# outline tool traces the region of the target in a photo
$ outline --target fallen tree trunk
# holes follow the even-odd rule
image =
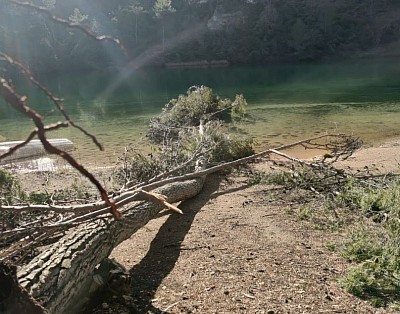
[[[0,280],[1,284],[0,301],[0,313],[15,314],[43,314],[48,312],[32,298],[25,289],[22,288],[18,283],[16,272],[17,272],[16,267],[7,265],[0,262]]]
[[[129,205],[127,209],[123,209],[123,220],[116,220],[111,217],[84,224],[68,232],[68,234],[18,271],[18,279],[20,284],[51,313],[72,313],[77,305],[81,304],[87,296],[94,269],[101,261],[109,256],[111,252],[118,244],[127,239],[134,233],[152,219],[160,211],[164,208],[161,204],[137,202]],[[172,183],[155,191],[166,196],[168,201],[172,203],[190,198],[198,194],[202,189],[206,177],[200,177],[189,181]]]
[[[92,210],[80,217],[78,211],[76,218],[82,219],[79,225],[61,224],[54,230],[54,226],[34,225],[29,229],[20,229],[31,232],[23,234],[14,244],[21,247],[18,252],[23,252],[23,240],[41,243],[37,238],[42,237],[49,238],[51,232],[64,230],[67,234],[50,246],[26,265],[21,267],[17,274],[20,285],[24,288],[51,313],[75,313],[78,307],[85,302],[93,282],[96,266],[106,259],[115,247],[142,227],[167,205],[165,201],[171,203],[181,201],[197,195],[202,189],[205,178],[208,174],[249,162],[265,155],[277,153],[290,160],[298,160],[276,151],[298,145],[315,148],[326,147],[335,152],[336,156],[348,156],[357,146],[346,137],[339,135],[333,137],[344,141],[334,142],[330,148],[329,143],[319,144],[311,141],[323,139],[329,135],[323,135],[314,138],[282,146],[275,149],[269,149],[254,155],[192,173],[170,178],[163,179],[141,186],[141,190],[132,189],[114,198],[117,205],[122,207],[122,220],[117,220],[108,215],[107,204],[89,204]],[[150,191],[162,194],[167,198],[164,202],[154,195],[143,191]],[[137,201],[137,194],[141,191],[147,198],[140,196],[141,200],[151,200],[151,202]],[[17,207],[3,206],[2,210],[22,210]],[[40,233],[39,229],[49,227],[48,232]],[[43,206],[42,210],[50,210],[52,206]],[[30,210],[29,205],[25,210]],[[308,165],[313,167],[312,163]]]

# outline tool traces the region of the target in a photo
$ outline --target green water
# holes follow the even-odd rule
[[[56,94],[65,98],[65,107],[75,121],[95,134],[105,146],[105,152],[98,152],[88,139],[72,128],[52,133],[51,138],[66,137],[76,143],[77,149],[74,154],[84,162],[99,165],[114,162],[125,146],[138,141],[145,130],[147,122],[152,116],[157,115],[168,100],[186,92],[190,86],[203,84],[212,87],[216,93],[224,97],[233,97],[237,93],[243,93],[249,104],[248,111],[255,120],[245,125],[244,129],[258,141],[260,147],[269,147],[326,132],[342,132],[351,133],[361,137],[366,143],[375,143],[400,136],[400,60],[396,59],[351,61],[337,63],[315,64],[258,66],[235,66],[224,68],[202,69],[148,69],[119,73],[93,72],[76,75],[68,74],[47,76],[42,79]],[[22,140],[33,126],[27,122],[17,113],[0,100],[0,140]],[[61,117],[53,109],[52,104],[31,87],[19,83],[21,94],[29,95],[30,103],[42,113],[48,123],[58,121]]]

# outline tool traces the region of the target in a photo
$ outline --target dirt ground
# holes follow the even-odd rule
[[[262,313],[266,314],[291,313],[398,313],[391,309],[378,309],[339,288],[338,280],[350,266],[333,248],[342,244],[345,235],[343,230],[321,230],[312,222],[300,219],[296,197],[275,188],[262,185],[249,185],[246,176],[234,176],[229,179],[219,176],[211,176],[201,194],[178,205],[184,212],[183,216],[165,212],[115,249],[111,257],[124,266],[129,273],[129,282],[117,283],[91,307],[85,313]],[[396,159],[400,150],[398,142],[394,141],[378,147],[363,148],[341,166],[356,168],[374,167],[380,171],[395,171],[399,168]]]
[[[248,178],[243,174],[226,177],[215,175],[209,177],[204,189],[198,196],[179,204],[185,215],[163,212],[155,219],[114,250],[111,257],[123,266],[127,272],[124,280],[118,279],[89,304],[84,313],[254,313],[262,314],[308,313],[398,313],[391,309],[377,309],[340,288],[338,280],[351,265],[343,259],[335,248],[342,244],[346,232],[339,228],[328,229],[300,217],[301,203],[296,195],[275,187],[263,185],[250,185]],[[400,168],[396,158],[400,155],[400,141],[392,141],[376,147],[363,148],[340,166],[355,170],[368,167],[378,172],[396,172]],[[24,174],[26,182],[34,182],[35,173]],[[262,163],[253,167],[263,167]]]

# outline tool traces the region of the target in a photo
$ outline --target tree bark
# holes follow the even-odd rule
[[[123,209],[123,219],[118,221],[112,218],[107,218],[84,224],[68,232],[62,239],[42,253],[17,272],[19,283],[23,287],[51,313],[71,313],[75,311],[76,307],[83,303],[89,292],[95,267],[104,259],[108,257],[114,248],[150,221],[164,207],[160,204],[135,202]],[[154,191],[165,195],[170,203],[181,201],[197,195],[202,189],[205,177],[201,177],[193,180],[173,183]]]
[[[0,280],[1,284],[0,291],[0,313],[13,314],[44,314],[48,312],[31,297],[25,289],[21,288],[18,282],[16,274],[17,271],[15,266],[10,266],[0,262]]]

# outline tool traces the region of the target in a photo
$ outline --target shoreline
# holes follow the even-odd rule
[[[373,143],[363,144],[362,147],[355,151],[353,155],[346,160],[337,162],[338,167],[347,167],[353,169],[359,169],[367,167],[380,172],[387,172],[392,173],[396,171],[400,172],[400,137],[392,137],[385,140],[377,141]],[[73,170],[74,169],[58,157],[53,157],[45,154],[44,156],[21,161],[17,161],[6,164],[1,164],[0,169],[4,169],[10,171],[22,174],[36,172],[52,172]],[[325,150],[309,149],[305,149],[302,147],[295,147],[290,149],[282,150],[284,152],[295,158],[306,160],[310,160],[324,154]],[[116,166],[118,162],[103,164],[101,166],[88,162],[84,165],[88,170],[95,171],[100,171],[104,170],[108,171]],[[255,150],[257,153],[267,148],[258,147]]]
[[[339,162],[339,165],[347,167],[351,169],[365,169],[373,172],[382,173],[390,173],[394,174],[400,172],[400,138],[399,138],[386,141],[377,145],[369,146],[365,147],[365,146],[358,150],[351,156],[347,160]]]

